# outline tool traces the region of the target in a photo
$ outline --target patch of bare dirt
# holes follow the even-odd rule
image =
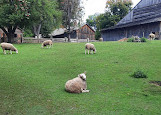
[[[161,86],[161,81],[150,81],[149,83],[159,86]]]

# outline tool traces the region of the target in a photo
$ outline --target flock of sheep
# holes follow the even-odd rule
[[[83,73],[78,75],[79,76],[75,78],[66,82],[65,86],[65,90],[68,92],[73,93],[80,93],[89,92],[89,90],[87,90],[86,76],[86,72]],[[8,43],[1,43],[1,46],[4,54],[6,54],[6,50],[10,50],[9,51],[11,55],[13,50],[14,51],[17,53],[18,53],[18,51],[12,44]],[[90,43],[86,43],[85,46],[85,53],[86,55],[86,50],[88,50],[88,54],[89,54],[89,50],[91,54],[96,53],[96,49],[94,45]],[[47,40],[43,42],[41,47],[43,48],[46,47],[48,48],[48,45],[50,49],[52,47],[53,43],[51,40]]]
[[[86,76],[86,72],[79,74],[78,77],[75,78],[71,80],[68,80],[65,85],[65,89],[67,92],[74,93],[82,93],[89,92],[89,90],[87,90]],[[9,50],[10,52],[11,55],[13,50],[14,51],[17,53],[18,53],[18,51],[12,44],[8,43],[1,43],[1,46],[4,54],[6,54],[6,50]],[[89,52],[93,54],[94,53],[96,53],[96,49],[94,45],[95,44],[87,43],[85,45],[85,53],[86,55],[86,50],[88,50],[88,55],[89,53]],[[46,47],[48,48],[49,45],[49,48],[51,48],[53,44],[54,43],[50,40],[47,40],[43,42],[41,47],[43,48]],[[151,33],[150,35],[149,33],[149,38],[150,40],[154,40],[155,38],[155,34]],[[89,41],[88,39],[87,37],[87,41]]]

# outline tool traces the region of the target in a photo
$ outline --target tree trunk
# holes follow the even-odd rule
[[[35,37],[36,35],[39,40],[39,36],[41,28],[41,24],[38,24],[36,27],[35,25],[33,26]]]
[[[14,34],[13,33],[9,33],[7,34],[8,42],[9,43],[13,43],[14,41]]]
[[[1,27],[1,28],[6,35],[8,39],[8,43],[13,43],[14,41],[14,34],[17,27],[18,26],[11,27],[13,26],[7,28]]]

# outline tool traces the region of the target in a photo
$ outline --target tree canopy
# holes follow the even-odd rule
[[[131,9],[132,3],[131,1],[125,1],[119,0],[121,1],[117,0],[119,1],[111,0],[107,0],[106,5],[106,12],[103,14],[99,14],[101,15],[97,16],[96,21],[96,28],[97,26],[96,35],[96,39],[99,39],[101,37],[100,30],[106,28],[108,28],[115,25],[123,18],[125,17],[123,16],[126,16]]]
[[[58,0],[60,9],[61,9],[63,13],[63,18],[62,16],[63,21],[62,23],[64,27],[68,30],[68,41],[70,41],[70,38],[71,26],[75,27],[73,26],[78,26],[78,25],[82,19],[83,14],[83,10],[82,3],[83,0]]]
[[[27,23],[29,19],[30,15],[29,10],[29,5],[30,3],[25,0],[1,0],[0,3],[0,27],[4,32],[6,34],[8,38],[8,42],[12,42],[11,41],[14,36],[14,33],[17,27],[24,27]]]
[[[27,28],[31,28],[33,27],[34,34],[38,37],[41,30],[42,34],[46,35],[48,34],[61,23],[61,12],[58,7],[58,4],[56,0],[1,0],[0,3],[0,28],[4,31],[8,38],[8,42],[12,42],[12,40],[14,37],[14,35],[16,28],[20,28],[23,29],[29,27]]]

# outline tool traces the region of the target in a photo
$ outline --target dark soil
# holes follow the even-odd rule
[[[161,81],[150,81],[149,83],[159,86],[161,86]]]

